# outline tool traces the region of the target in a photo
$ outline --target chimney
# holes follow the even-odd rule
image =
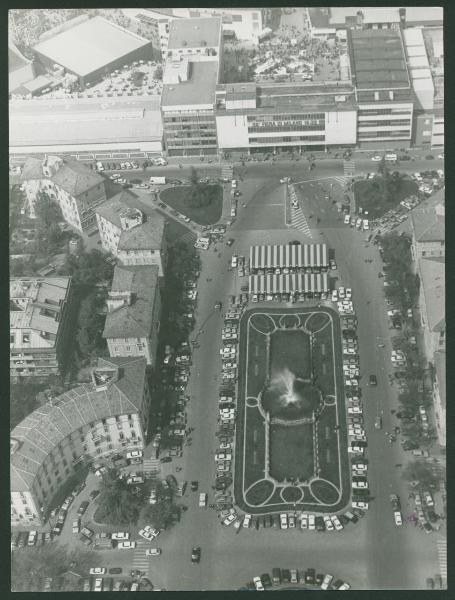
[[[406,27],[406,8],[399,8],[399,10],[400,24],[403,29]]]

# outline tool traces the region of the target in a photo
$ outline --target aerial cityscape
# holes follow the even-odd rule
[[[438,6],[358,7],[47,9],[9,10],[9,193],[11,590],[21,592],[110,591],[447,590],[444,88],[443,8]]]

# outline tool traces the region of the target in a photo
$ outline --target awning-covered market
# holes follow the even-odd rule
[[[321,274],[295,274],[277,275],[273,274],[267,275],[250,275],[249,280],[249,292],[253,294],[262,293],[267,293],[271,294],[280,293],[320,293],[329,291],[327,273]]]
[[[298,244],[270,245],[250,246],[250,269],[279,268],[286,268],[295,267],[299,268],[312,267],[327,267],[328,263],[328,253],[327,244]]]

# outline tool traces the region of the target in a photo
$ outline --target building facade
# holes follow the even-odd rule
[[[127,191],[123,191],[99,207],[96,214],[102,247],[106,251],[111,253],[119,259],[123,265],[131,266],[140,265],[153,265],[158,267],[159,276],[163,277],[167,259],[167,246],[165,232],[166,221],[156,212],[145,215],[136,205],[136,196]]]
[[[108,312],[106,318],[103,336],[107,341],[110,356],[116,357],[127,356],[145,356],[148,365],[155,366],[161,311],[161,299],[158,281],[158,268],[154,266],[117,266],[114,271],[112,285],[107,301]]]
[[[434,361],[433,401],[435,412],[436,429],[437,431],[439,444],[444,448],[446,445],[446,351],[437,351],[434,356]]]
[[[51,277],[47,278],[10,278],[10,374],[11,378],[24,377],[41,377],[60,374],[64,369],[69,353],[69,347],[72,318],[72,290],[70,277]]]
[[[34,216],[34,207],[37,196],[40,192],[44,192],[59,205],[65,220],[68,224],[80,233],[89,233],[96,230],[96,218],[95,209],[106,200],[105,180],[80,162],[67,158],[63,159],[55,156],[47,156],[43,161],[33,158],[28,159],[25,163],[21,174],[22,188],[26,195],[29,207],[30,216]]]
[[[11,525],[39,525],[44,523],[53,498],[66,481],[79,470],[95,461],[107,461],[112,454],[143,448],[148,425],[150,402],[150,395],[146,373],[146,362],[143,357],[99,359],[97,366],[92,373],[92,381],[68,391],[34,411],[11,431],[10,450]]]

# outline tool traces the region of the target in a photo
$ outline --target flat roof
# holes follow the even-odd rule
[[[14,100],[9,103],[9,142],[11,147],[22,146],[35,146],[60,144],[115,143],[128,142],[153,141],[162,140],[162,123],[159,105],[160,96],[134,96],[132,97],[103,98],[49,99]]]
[[[201,18],[175,19],[171,21],[170,25],[168,45],[168,50],[184,48],[211,47],[218,47],[220,43],[221,21],[221,17],[203,17]]]
[[[381,89],[406,88],[410,85],[403,45],[400,32],[395,30],[354,30],[348,29],[348,46],[353,77],[357,89]]]
[[[57,33],[53,36],[35,45],[33,50],[43,55],[58,64],[81,76],[87,75],[107,65],[140,48],[150,44],[148,40],[98,16],[74,25],[63,31]]]
[[[163,89],[161,103],[163,107],[171,106],[207,104],[214,104],[215,100],[215,92],[218,74],[218,61],[202,61],[198,62],[190,62],[190,72],[188,81],[172,84],[163,85]]]
[[[365,24],[384,23],[400,23],[399,6],[381,7],[358,7],[330,7],[330,12],[329,25],[344,24],[347,18],[356,16],[357,12],[361,11],[363,15],[363,21]],[[443,8],[439,6],[406,6],[406,23],[443,23]],[[326,27],[326,25],[317,25],[319,26]]]

